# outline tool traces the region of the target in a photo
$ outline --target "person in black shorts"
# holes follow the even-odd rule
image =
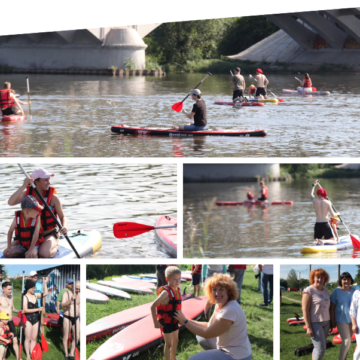
[[[235,71],[235,75],[232,76],[231,84],[234,84],[233,99],[233,101],[241,101],[244,96],[244,91],[246,86],[244,77],[241,75],[240,74],[241,70],[238,66],[234,71]]]

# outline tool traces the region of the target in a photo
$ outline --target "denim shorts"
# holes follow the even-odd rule
[[[197,126],[192,123],[191,125],[186,125],[184,126],[184,130],[189,131],[197,131],[206,130],[207,128],[207,126]]]

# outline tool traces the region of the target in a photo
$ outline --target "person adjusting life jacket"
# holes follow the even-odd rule
[[[15,236],[14,240],[20,241],[19,244],[26,249],[29,249],[31,244],[36,227],[40,217],[39,215],[35,218],[30,218],[26,225],[22,210],[20,210],[15,212],[16,224],[15,232]],[[40,226],[39,238],[35,246],[40,245],[44,241],[44,237],[42,235],[43,230]]]
[[[174,324],[179,321],[173,316],[177,310],[181,310],[181,304],[182,300],[181,293],[179,287],[175,292],[170,286],[166,285],[159,288],[158,293],[158,297],[164,289],[169,295],[169,303],[165,305],[162,304],[156,307],[157,318],[159,322],[163,322],[166,324]]]
[[[48,210],[44,207],[44,208],[41,213],[41,225],[43,229],[43,231],[49,230],[55,228],[57,225],[55,221],[52,217]],[[54,214],[56,217],[57,215],[56,209],[51,207],[51,200],[53,195],[57,193],[55,188],[53,187],[49,187],[49,189],[42,194],[43,197],[45,201],[48,205]],[[35,191],[32,187],[28,186],[27,189],[26,195],[30,195],[35,196]],[[41,200],[39,200],[39,204],[43,206],[43,204]]]
[[[14,106],[16,106],[16,104],[13,98],[11,96],[10,98],[11,90],[12,89],[1,89],[0,92],[0,109],[5,109]]]
[[[201,274],[202,269],[202,265],[193,265],[192,264],[191,271],[194,271],[196,267],[197,266],[198,266],[198,268],[195,273],[196,274]]]

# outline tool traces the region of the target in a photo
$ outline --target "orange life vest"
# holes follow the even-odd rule
[[[268,196],[268,187],[265,185],[263,185],[263,189],[265,189],[265,192],[263,196],[267,198]]]
[[[165,305],[160,305],[156,307],[157,318],[158,320],[168,324],[174,324],[179,321],[175,318],[174,319],[174,314],[177,310],[181,310],[181,293],[179,288],[175,291],[167,285],[166,285],[158,289],[158,294],[159,296],[164,289],[168,293],[169,297],[169,303]]]
[[[15,240],[19,241],[20,245],[27,249],[30,247],[36,227],[40,217],[39,215],[35,218],[30,218],[27,223],[28,224],[23,225],[25,220],[24,219],[22,210],[20,210],[15,212],[16,225],[15,232]],[[44,241],[44,237],[41,235],[43,231],[40,227],[38,242],[37,240],[35,247],[39,245]]]
[[[52,217],[48,210],[44,207],[44,208],[41,213],[41,225],[44,231],[52,229],[57,226],[56,222],[55,221]],[[54,187],[50,187],[47,191],[45,191],[42,195],[45,201],[49,206],[51,209],[51,200],[54,193],[56,193]],[[28,187],[27,190],[26,195],[31,195],[35,197],[35,191],[33,187]],[[56,217],[57,213],[54,207],[52,211]],[[39,204],[43,206],[43,202],[39,199]]]
[[[202,265],[197,265],[198,267],[197,272],[196,270],[195,274],[201,274],[202,269]],[[192,265],[191,271],[194,271],[196,267],[196,265]]]
[[[13,98],[11,96],[10,98],[11,90],[12,89],[3,89],[1,90],[0,91],[0,108],[3,109],[8,108],[12,106],[15,106],[16,104]]]
[[[253,200],[254,198],[253,194],[250,190],[248,193],[247,191],[247,196],[248,200]]]
[[[311,80],[309,77],[308,81],[305,77],[304,79],[304,83],[303,87],[306,88],[310,88],[311,86]]]
[[[5,346],[9,345],[7,343],[1,340],[1,338],[4,338],[10,340],[10,344],[11,342],[11,338],[12,340],[10,329],[8,325],[6,325],[2,327],[2,329],[4,332],[4,334],[0,336],[0,343],[5,345]]]

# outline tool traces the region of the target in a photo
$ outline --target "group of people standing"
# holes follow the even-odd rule
[[[311,271],[309,278],[310,284],[303,292],[302,301],[302,308],[304,319],[307,329],[307,334],[312,340],[314,347],[312,355],[314,360],[320,360],[325,357],[326,349],[326,339],[329,333],[329,329],[337,328],[341,337],[342,341],[339,354],[339,360],[345,360],[347,357],[352,337],[355,333],[357,348],[354,354],[354,360],[360,360],[360,335],[359,331],[360,325],[360,290],[355,290],[352,286],[354,280],[349,272],[343,272],[338,281],[338,287],[332,291],[331,296],[328,289],[324,286],[329,282],[329,274],[324,270],[320,268]]]

